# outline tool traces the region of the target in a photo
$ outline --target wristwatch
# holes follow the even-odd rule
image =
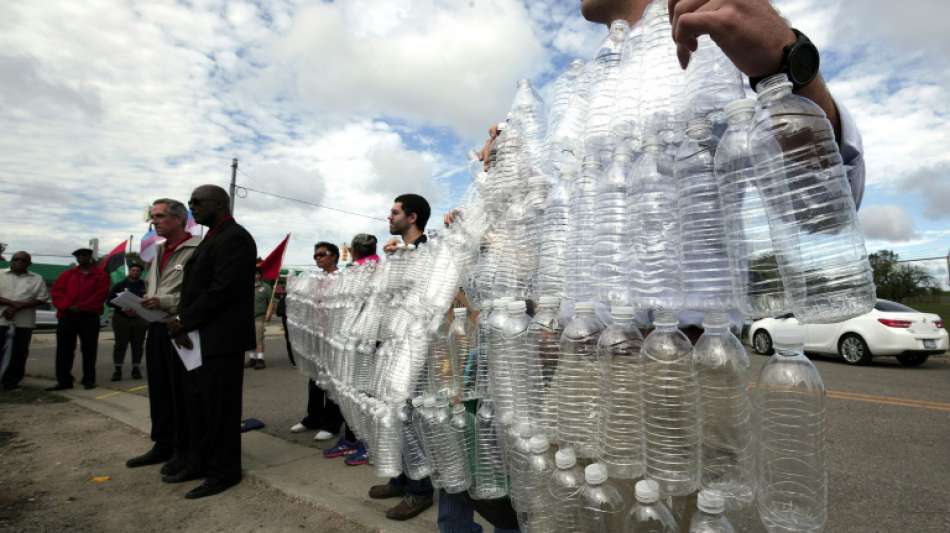
[[[791,28],[796,37],[796,41],[784,47],[779,70],[773,74],[785,73],[793,85],[793,92],[797,93],[800,89],[813,81],[819,72],[820,58],[818,50],[808,37],[795,28]],[[769,75],[759,77],[750,77],[750,85],[754,91],[759,83]]]

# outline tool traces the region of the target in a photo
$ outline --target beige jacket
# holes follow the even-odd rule
[[[159,278],[159,266],[164,250],[164,244],[158,245],[155,256],[151,262],[147,277],[147,290],[146,297],[158,297],[162,310],[172,315],[177,314],[181,288],[183,280],[185,265],[198,246],[201,242],[201,237],[193,236],[182,244],[173,252]]]

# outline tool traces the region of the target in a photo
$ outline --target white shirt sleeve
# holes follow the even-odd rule
[[[863,141],[853,118],[845,106],[836,101],[841,127],[840,151],[850,184],[856,208],[860,208],[863,197],[865,181],[865,163],[863,155]]]

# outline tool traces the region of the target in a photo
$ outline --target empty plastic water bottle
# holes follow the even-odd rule
[[[681,496],[697,491],[700,480],[700,408],[699,387],[695,365],[690,355],[692,347],[688,339],[677,327],[678,322],[672,312],[662,311],[656,314],[654,331],[647,336],[643,344],[643,386],[642,393],[646,450],[646,475],[657,482],[663,496]]]
[[[433,472],[420,435],[413,421],[413,409],[407,404],[403,404],[398,411],[398,419],[402,426],[403,472],[411,479],[417,480],[425,478]],[[421,407],[421,398],[417,398],[419,406]]]
[[[558,362],[560,337],[562,332],[558,319],[559,298],[550,296],[541,296],[527,331],[526,342],[530,360],[536,367],[529,372],[531,390],[529,394],[531,405],[530,419],[538,421],[538,429],[551,439],[555,438],[556,412],[556,393],[553,384]]]
[[[761,369],[756,392],[758,439],[756,502],[760,517],[769,532],[790,532],[820,531],[824,526],[827,514],[827,473],[825,461],[825,388],[817,369],[803,353],[804,336],[801,327],[786,327],[775,331],[773,338],[775,353]]]
[[[610,124],[614,114],[617,85],[619,80],[620,66],[630,25],[624,20],[616,20],[611,23],[608,35],[601,44],[592,62],[594,68],[592,80],[590,102],[584,136],[586,157],[592,156],[603,162],[609,159],[613,148],[610,144]]]
[[[752,502],[754,491],[754,452],[752,443],[751,406],[747,388],[749,361],[745,348],[736,336],[732,334],[728,315],[724,313],[707,313],[702,321],[704,332],[693,349],[693,358],[696,364],[701,389],[702,411],[701,485],[703,489],[714,490],[724,498],[728,508],[733,509],[744,507]]]
[[[734,533],[734,529],[729,521],[724,515],[725,505],[723,496],[717,492],[705,489],[700,491],[697,497],[697,506],[698,512],[694,514],[689,526],[689,533]]]
[[[630,479],[640,478],[644,471],[643,457],[644,453],[641,396],[642,361],[641,356],[642,336],[634,321],[634,309],[630,307],[611,307],[613,322],[603,330],[598,341],[598,356],[603,367],[604,384],[603,423],[600,435],[602,455],[600,459],[607,467],[611,478]]]
[[[607,483],[608,478],[606,466],[600,463],[595,463],[585,467],[585,484],[580,514],[580,522],[581,530],[588,533],[609,533],[620,529],[624,506],[622,496],[615,487]]]
[[[473,499],[493,499],[505,497],[508,492],[507,479],[500,441],[495,425],[495,418],[493,402],[489,399],[481,399],[477,411],[474,474],[473,483],[468,492]]]
[[[577,464],[575,455],[572,448],[561,448],[555,455],[555,462],[556,470],[553,472],[549,490],[554,507],[556,531],[577,531],[579,524],[579,513],[582,499],[581,494],[585,486],[584,473],[583,469]]]
[[[698,38],[698,49],[692,53],[686,73],[685,90],[686,105],[691,117],[707,119],[712,125],[721,124],[725,119],[723,109],[730,102],[744,96],[744,84],[742,74],[708,35],[703,35]]]
[[[610,166],[598,185],[595,205],[596,239],[591,251],[595,262],[593,266],[593,282],[596,300],[612,305],[625,305],[629,303],[629,293],[625,277],[628,248],[627,238],[629,219],[627,200],[627,178],[632,162],[632,150],[629,143],[620,143],[615,148]]]
[[[757,85],[759,108],[754,119],[752,142],[759,187],[767,207],[773,243],[792,311],[801,323],[835,323],[870,312],[877,299],[873,278],[849,183],[831,124],[819,106],[810,100],[792,93],[792,85],[784,73],[764,79]]]
[[[555,513],[552,505],[550,493],[547,489],[555,468],[554,461],[547,438],[542,435],[534,435],[529,441],[530,454],[528,458],[527,472],[525,477],[526,487],[524,503],[527,515],[526,530],[531,531],[556,531]]]
[[[645,479],[637,482],[635,486],[635,502],[625,518],[624,533],[677,533],[679,529],[671,512],[660,500],[659,487],[654,480]]]
[[[561,354],[555,378],[557,393],[557,440],[563,445],[571,445],[578,457],[596,457],[600,456],[599,441],[596,436],[600,426],[600,409],[602,402],[600,385],[602,378],[597,351],[597,341],[604,326],[594,313],[594,305],[588,301],[575,305],[575,317],[565,328],[561,338]]]
[[[448,343],[450,358],[457,371],[461,385],[461,399],[468,400],[476,398],[477,351],[476,332],[472,322],[468,318],[467,308],[453,308],[453,316],[448,335]]]

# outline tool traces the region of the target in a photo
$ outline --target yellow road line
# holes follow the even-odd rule
[[[137,386],[129,389],[128,388],[126,392],[135,392],[146,389],[148,385],[140,385],[142,386]]]
[[[907,399],[894,397],[876,396],[842,391],[828,390],[827,394],[829,398],[846,400],[859,401],[887,405],[893,405],[914,408],[918,408],[946,412],[950,412],[950,403],[928,401],[922,400]]]
[[[95,399],[99,400],[107,398],[121,394],[124,391],[113,391],[102,395],[96,396]]]

